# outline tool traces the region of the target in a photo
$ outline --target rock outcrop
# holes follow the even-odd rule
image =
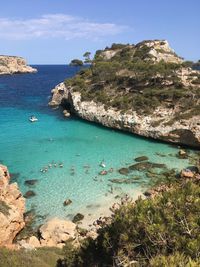
[[[24,219],[23,215],[25,211],[25,200],[20,192],[17,184],[15,183],[9,184],[10,178],[8,170],[5,166],[1,165],[0,166],[0,246],[9,246],[12,244],[13,240],[18,233],[22,230],[25,225]]]
[[[0,75],[7,74],[24,73],[34,73],[38,71],[36,69],[31,67],[27,65],[25,59],[24,59],[21,57],[12,56],[8,56],[0,55]]]
[[[146,137],[148,137],[174,143],[184,144],[189,146],[200,147],[200,114],[188,119],[185,119],[174,121],[172,125],[165,125],[166,122],[173,120],[176,111],[173,108],[169,109],[158,107],[150,116],[138,114],[133,110],[123,114],[118,110],[111,108],[107,109],[103,104],[92,101],[82,101],[80,92],[73,92],[72,88],[66,87],[64,83],[60,83],[56,88],[52,90],[52,99],[49,105],[52,106],[56,106],[60,105],[64,102],[68,102],[71,106],[71,110],[78,116],[86,120],[102,124],[107,127],[123,130]]]
[[[167,41],[159,41],[145,41],[140,43],[135,46],[131,45],[121,48],[113,50],[107,49],[98,53],[93,63],[92,70],[76,76],[69,81],[62,82],[52,90],[52,98],[49,105],[53,107],[62,106],[84,119],[101,124],[108,127],[123,130],[143,136],[174,143],[184,144],[189,146],[200,147],[200,119],[199,104],[198,100],[200,92],[200,72],[191,69],[183,64],[183,60],[174,53]],[[131,71],[128,69],[120,69],[126,67],[126,60],[124,64],[120,63],[126,55],[127,59],[130,54],[130,64],[134,64]],[[110,79],[106,72],[102,72],[104,67],[113,75],[115,75],[115,79]],[[154,102],[156,103],[151,110],[147,112],[142,112],[143,107],[145,109]],[[156,69],[152,77],[148,69],[152,67]],[[168,68],[167,72],[163,71],[163,68]],[[157,61],[160,65],[155,68]],[[139,70],[142,65],[143,71]],[[145,70],[148,75],[144,76]],[[102,80],[105,76],[106,81]],[[137,67],[138,71],[133,69]],[[115,68],[118,68],[115,73]]]
[[[39,230],[40,234],[40,240],[41,246],[54,247],[63,247],[66,241],[71,238],[75,239],[76,229],[76,224],[70,221],[58,219],[59,218],[54,218],[50,220],[46,223],[47,224],[42,225]]]

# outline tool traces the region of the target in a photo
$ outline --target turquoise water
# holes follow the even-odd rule
[[[38,214],[47,216],[47,218],[56,216],[64,218],[70,218],[78,212],[94,215],[111,205],[115,196],[127,193],[134,197],[139,192],[144,190],[145,186],[138,183],[126,185],[112,184],[113,192],[110,191],[111,185],[110,178],[123,178],[117,171],[119,168],[133,164],[135,157],[146,155],[154,162],[165,163],[168,167],[180,169],[188,164],[187,160],[180,160],[175,157],[178,148],[109,129],[74,118],[65,120],[59,111],[53,111],[47,107],[50,90],[65,77],[73,75],[76,70],[60,66],[40,66],[38,74],[6,76],[0,78],[0,123],[1,127],[0,136],[0,161],[9,167],[10,172],[15,174],[12,179],[18,183],[23,194],[30,190],[34,190],[36,196],[26,200],[27,210],[34,208]],[[113,172],[103,176],[98,174],[103,169],[99,165],[102,160],[106,163],[106,170],[113,168]],[[27,118],[32,114],[36,115],[40,121],[31,124]],[[26,186],[24,182],[31,179],[39,179],[35,186]],[[63,206],[63,201],[68,198],[72,199],[72,204],[66,207]],[[45,167],[49,170],[44,173],[40,171]],[[142,180],[142,173],[134,172],[136,176],[140,175]],[[157,153],[165,154],[165,157],[161,157]],[[59,163],[63,163],[63,168],[59,168]],[[47,166],[52,163],[52,168]],[[53,167],[56,162],[57,166]]]

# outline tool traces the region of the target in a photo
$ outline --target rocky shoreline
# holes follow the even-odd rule
[[[52,99],[48,104],[53,107],[63,106],[65,110],[67,108],[74,114],[83,119],[100,124],[107,127],[121,130],[147,137],[173,143],[185,145],[193,147],[200,148],[200,115],[193,116],[192,118],[176,121],[171,125],[165,125],[165,122],[172,120],[174,117],[175,111],[173,108],[169,109],[161,108],[156,109],[151,115],[147,116],[139,114],[135,111],[121,112],[113,108],[107,109],[103,104],[92,101],[82,101],[82,97],[80,92],[74,92],[72,87],[66,87],[65,83],[60,83],[51,91],[52,95]]]
[[[73,244],[77,247],[82,239],[89,237],[95,239],[98,234],[98,229],[110,223],[112,219],[112,213],[123,205],[134,205],[135,200],[127,196],[123,197],[110,208],[110,215],[106,217],[102,216],[93,223],[93,228],[85,230],[79,227],[79,223],[83,218],[82,214],[77,214],[76,216],[78,221],[72,221],[55,218],[50,219],[38,228],[37,233],[30,233],[26,236],[15,239],[17,237],[27,224],[29,219],[25,212],[25,201],[16,183],[10,184],[10,176],[7,167],[0,165],[0,247],[5,247],[13,249],[25,249],[30,250],[42,247],[52,247],[63,248],[67,240],[73,240]],[[189,168],[183,169],[180,173],[176,174],[176,179],[174,171],[171,175],[179,182],[184,183],[190,180],[199,182],[200,178],[200,166],[195,157],[195,165]],[[162,193],[174,189],[173,183],[161,183],[158,185],[152,187],[144,192],[140,197],[153,198]],[[136,167],[140,167],[142,171],[144,166],[149,165],[148,161],[144,161],[143,160],[133,165]],[[161,166],[156,165],[159,169]],[[178,152],[181,154],[182,150]]]
[[[8,56],[0,55],[0,75],[8,75],[22,73],[33,73],[37,72],[37,69],[31,67],[27,65],[27,64],[24,58],[20,57],[12,56]]]
[[[149,138],[193,147],[200,148],[200,116],[199,107],[200,71],[193,70],[189,63],[174,53],[166,40],[151,40],[141,42],[135,45],[114,45],[104,50],[97,51],[90,67],[85,70],[81,70],[76,76],[66,80],[55,87],[51,92],[53,97],[49,103],[51,107],[63,106],[67,118],[69,115],[67,110],[83,119],[103,125],[107,127],[125,131]]]

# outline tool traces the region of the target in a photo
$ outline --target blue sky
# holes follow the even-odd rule
[[[25,57],[30,64],[64,64],[75,58],[81,58],[85,51],[91,51],[93,54],[96,50],[101,49],[114,43],[135,43],[147,39],[167,39],[174,50],[180,55],[188,60],[196,60],[200,59],[200,0],[97,0],[1,0],[0,17],[0,54],[17,55]]]

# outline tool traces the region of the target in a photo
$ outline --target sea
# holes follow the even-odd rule
[[[189,164],[187,159],[183,160],[176,157],[179,147],[147,139],[108,128],[73,117],[65,119],[60,109],[54,110],[48,106],[52,89],[60,82],[75,75],[79,68],[65,65],[37,65],[38,72],[33,74],[21,74],[0,76],[0,163],[8,166],[13,182],[17,182],[23,195],[30,190],[34,192],[34,196],[26,199],[26,211],[34,210],[38,216],[38,223],[42,223],[50,218],[55,217],[66,219],[72,219],[75,214],[80,213],[85,216],[84,226],[91,225],[93,220],[108,213],[111,206],[122,197],[128,195],[134,199],[144,192],[149,187],[148,178],[141,172],[135,171],[130,174],[138,178],[135,183],[113,183],[111,179],[126,179],[127,175],[122,175],[117,171],[123,167],[127,167],[135,163],[134,158],[142,156],[147,156],[151,162],[166,164],[170,168],[174,168],[178,171]],[[33,115],[38,118],[38,122],[32,123],[28,120]],[[73,202],[67,206],[62,205],[67,198]],[[26,184],[26,180],[37,180],[34,185]],[[99,174],[104,170],[108,171],[106,175]],[[103,168],[101,163],[106,164]]]

